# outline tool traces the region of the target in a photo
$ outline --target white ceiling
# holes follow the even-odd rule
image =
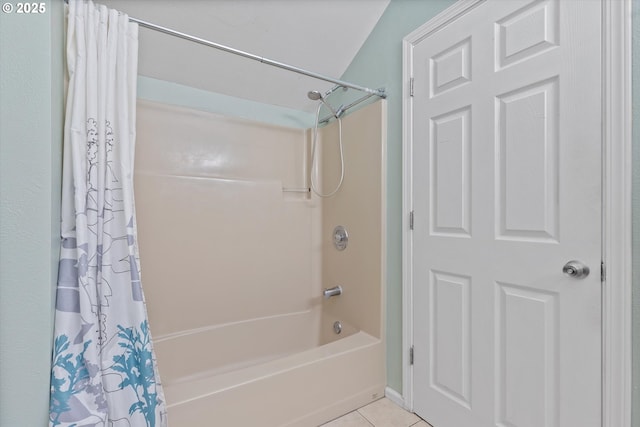
[[[127,13],[131,16],[270,59],[339,79],[350,63],[376,24],[390,0],[144,0],[102,0],[104,4]],[[269,66],[244,58],[146,29],[140,28],[139,74],[214,92],[304,111],[313,111],[316,104],[305,96],[309,90],[327,90],[333,84]]]

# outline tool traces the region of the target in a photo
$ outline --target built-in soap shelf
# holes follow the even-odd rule
[[[283,187],[282,190],[285,193],[310,193],[311,189],[309,187],[303,188],[291,188]]]
[[[311,198],[311,189],[308,187],[286,187],[282,186],[282,192],[284,201],[289,201],[293,202],[298,201],[298,202],[303,201],[309,201]]]

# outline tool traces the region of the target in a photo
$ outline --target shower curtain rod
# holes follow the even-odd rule
[[[333,83],[339,86],[350,88],[383,98],[387,98],[384,89],[372,89],[330,77],[314,72],[270,59],[201,38],[132,17],[129,17],[129,21],[137,23],[141,26],[150,29],[183,39],[250,59],[269,65],[308,76],[314,78]]]
[[[162,26],[129,16],[129,21],[134,22],[143,27],[183,39],[250,59],[269,65],[321,80],[333,83],[339,86],[350,88],[383,98],[387,97],[384,89],[372,89],[330,77],[284,63],[276,61],[247,52],[191,35]],[[68,0],[64,0],[68,5]]]

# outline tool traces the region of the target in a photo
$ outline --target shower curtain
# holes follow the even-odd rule
[[[129,22],[127,16],[89,2],[70,0],[68,9],[67,56],[69,79],[65,122],[61,246],[57,292],[50,402],[50,426],[128,426],[167,426],[165,403],[154,354],[140,279],[133,190],[137,63],[137,25]]]

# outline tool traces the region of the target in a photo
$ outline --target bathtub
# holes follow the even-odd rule
[[[344,158],[350,162],[343,187],[333,198],[321,199],[306,191],[312,131],[280,127],[145,101],[138,101],[135,186],[138,235],[143,286],[171,427],[245,427],[316,426],[382,397],[386,383],[384,342],[385,224],[385,169],[386,103],[377,102],[344,117]],[[319,130],[323,148],[338,146],[336,121]],[[349,248],[339,251],[334,247],[332,232],[337,224],[348,228]],[[320,156],[328,177],[339,176],[339,157],[328,152]],[[341,285],[344,294],[324,300],[323,289]],[[333,332],[334,321],[342,321],[342,332],[338,335]]]
[[[333,320],[317,310],[256,319],[155,338],[155,347],[168,407],[169,424],[173,427],[225,427],[316,426],[335,418],[383,396],[385,384],[384,371],[384,347],[380,339],[345,324],[341,333],[337,336],[333,331]]]

